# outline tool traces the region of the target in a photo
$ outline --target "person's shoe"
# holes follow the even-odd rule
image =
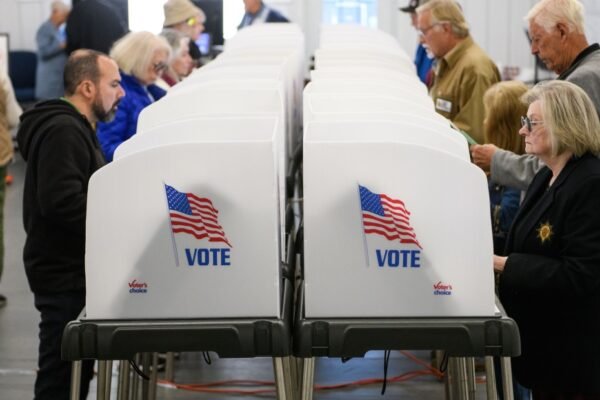
[[[7,298],[4,295],[0,294],[0,308],[1,308],[5,306],[7,302]]]

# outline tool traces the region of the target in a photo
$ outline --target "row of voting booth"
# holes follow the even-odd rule
[[[492,268],[492,245],[486,176],[470,162],[466,138],[435,110],[425,87],[417,78],[413,63],[394,38],[382,32],[354,26],[324,26],[309,83],[305,86],[305,46],[303,34],[295,24],[267,24],[241,29],[216,60],[199,69],[139,115],[138,132],[115,151],[114,161],[97,172],[90,181],[87,213],[86,272],[87,295],[85,315],[68,325],[63,338],[63,358],[74,361],[74,383],[80,359],[131,360],[136,353],[184,351],[215,351],[222,357],[273,356],[278,399],[312,399],[315,356],[354,357],[376,349],[444,349],[453,357],[484,355],[513,356],[520,352],[516,325],[495,307]],[[105,398],[109,380],[105,372],[99,374],[99,398]],[[457,380],[457,398],[469,398],[469,388]]]
[[[348,26],[331,26],[323,30],[320,48],[315,53],[315,70],[304,92],[304,191],[306,316],[314,317],[492,316],[495,312],[492,265],[492,245],[486,177],[480,169],[471,163],[466,139],[436,112],[425,87],[418,79],[413,63],[395,40],[383,32]],[[331,287],[338,285],[344,288],[331,297]]]
[[[275,317],[280,315],[280,263],[284,256],[285,171],[290,154],[300,142],[301,98],[304,75],[304,37],[295,24],[244,29],[230,42],[222,55],[173,88],[165,97],[143,110],[139,117],[137,133],[116,150],[114,161],[94,175],[90,183],[86,249],[87,317],[94,319],[251,317]]]

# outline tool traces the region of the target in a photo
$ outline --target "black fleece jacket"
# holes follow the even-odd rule
[[[27,163],[23,200],[23,220],[27,236],[23,255],[26,272],[31,290],[36,293],[55,293],[85,289],[84,255],[85,251],[85,225],[88,182],[92,174],[105,164],[95,131],[86,118],[71,105],[63,100],[52,100],[40,103],[21,116],[21,123],[17,138],[20,150]]]

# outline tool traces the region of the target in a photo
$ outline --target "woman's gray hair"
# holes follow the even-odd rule
[[[555,28],[558,23],[564,23],[568,28],[569,32],[574,32],[583,34],[585,30],[584,19],[584,6],[577,0],[541,0],[529,11],[525,19],[529,24],[534,22],[544,28],[545,32],[550,32]]]
[[[179,31],[170,28],[166,28],[161,31],[162,32],[158,35],[162,37],[167,41],[171,48],[171,55],[170,62],[174,59],[180,54],[182,42],[182,39],[186,39],[186,45],[189,45],[190,38]]]
[[[600,120],[594,105],[587,94],[575,84],[565,81],[555,80],[539,83],[522,96],[523,102],[529,105],[538,100],[541,102],[541,109],[544,125],[549,135],[553,156],[559,155],[569,150],[578,157],[589,151],[596,155],[600,155]]]
[[[171,54],[171,48],[165,39],[150,32],[143,31],[137,32],[130,32],[114,44],[110,52],[110,57],[116,61],[119,67],[124,73],[137,77],[143,76],[153,62],[154,55],[158,52],[163,52],[169,59]]]

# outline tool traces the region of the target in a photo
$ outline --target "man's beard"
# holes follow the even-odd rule
[[[100,97],[98,97],[92,106],[92,111],[97,121],[106,123],[111,121],[114,119],[117,109],[118,104],[120,103],[120,99],[116,101],[113,105],[109,110],[105,110],[102,104]]]

